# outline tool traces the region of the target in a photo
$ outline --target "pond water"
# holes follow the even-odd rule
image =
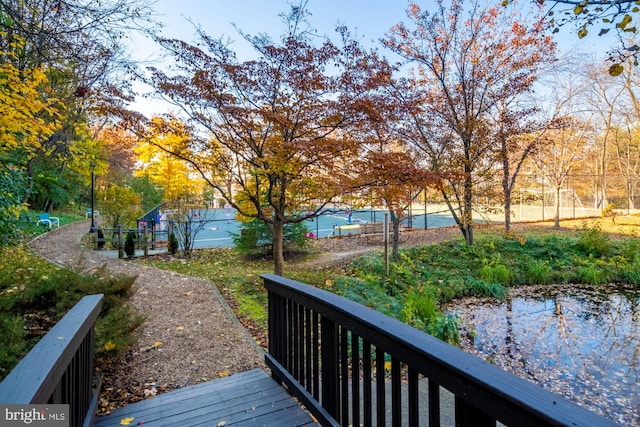
[[[445,311],[459,315],[460,323],[464,324],[461,331],[463,349],[497,365],[504,369],[538,384],[546,389],[576,402],[590,410],[600,413],[623,425],[640,425],[640,288],[612,287],[603,290],[573,286],[569,287],[526,287],[513,290],[511,297],[503,301],[473,298],[458,302]]]

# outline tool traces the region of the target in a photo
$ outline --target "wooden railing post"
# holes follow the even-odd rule
[[[147,258],[149,254],[149,247],[147,237],[147,226],[145,223],[143,226],[142,236],[144,252],[144,257]]]
[[[554,426],[558,425],[603,426],[616,425],[613,421],[591,412],[565,399],[388,316],[329,292],[275,275],[262,275],[269,295],[269,352],[264,357],[275,378],[286,384],[288,391],[297,396],[322,425],[357,425],[362,419],[365,425],[400,425],[407,420],[409,426],[440,425],[441,417],[451,417],[447,423],[463,426],[495,426],[498,421],[506,425]],[[440,398],[441,389],[449,391],[454,397]],[[422,381],[428,381],[427,387],[419,387]],[[271,310],[274,302],[278,308]]]
[[[336,325],[329,319],[323,316],[321,319],[321,358],[320,363],[322,368],[321,375],[321,401],[322,405],[329,413],[334,418],[339,419],[340,414],[339,409],[339,394],[340,392],[338,378],[338,337]]]
[[[118,248],[118,258],[123,260],[124,256],[124,248],[123,229],[123,225],[118,223],[117,228],[117,232],[118,240],[117,244]]]
[[[94,324],[100,312],[103,294],[86,296],[71,309],[34,347],[6,377],[0,384],[0,403],[7,404],[70,404],[70,426],[75,427],[90,425],[97,408],[98,397],[93,391]]]

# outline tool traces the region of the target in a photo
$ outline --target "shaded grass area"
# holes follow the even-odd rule
[[[83,274],[55,266],[35,255],[24,244],[0,247],[0,379],[5,377],[18,362],[49,329],[85,295],[103,293],[102,310],[96,324],[96,341],[97,353],[100,358],[109,358],[115,356],[128,347],[133,341],[132,331],[144,320],[133,313],[127,303],[135,277],[115,276],[108,273],[104,267],[91,274]]]
[[[27,238],[37,236],[50,230],[48,226],[38,223],[38,215],[43,212],[35,211],[29,211],[21,215],[19,223],[20,235]],[[60,226],[80,221],[85,219],[85,216],[74,212],[55,212],[50,215],[60,219]],[[53,229],[57,228],[54,224]]]
[[[505,297],[509,287],[538,284],[578,284],[601,285],[614,282],[640,285],[640,242],[634,234],[620,235],[606,233],[597,221],[574,223],[571,229],[531,228],[518,234],[507,235],[496,229],[477,231],[474,246],[467,246],[461,237],[432,245],[401,249],[399,261],[391,264],[389,277],[384,275],[384,262],[381,251],[371,252],[355,259],[345,266],[314,270],[298,267],[295,261],[287,264],[286,275],[293,279],[326,289],[403,321],[451,343],[457,343],[457,319],[440,311],[441,305],[454,299],[474,296]],[[252,323],[266,332],[266,316],[267,296],[259,275],[273,271],[271,261],[246,260],[233,248],[196,251],[194,259],[167,259],[151,262],[154,266],[209,279],[223,293],[244,323]]]

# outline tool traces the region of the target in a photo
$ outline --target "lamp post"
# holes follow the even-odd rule
[[[94,170],[96,166],[96,164],[94,163],[90,163],[91,171],[91,224],[89,232],[92,233],[96,232],[97,229],[95,221],[95,215],[94,217],[95,212],[94,205]]]

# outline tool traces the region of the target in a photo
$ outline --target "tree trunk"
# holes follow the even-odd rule
[[[464,184],[464,196],[463,219],[463,231],[467,245],[472,247],[473,243],[473,226],[472,203],[472,195],[473,191],[472,186],[472,180],[470,175],[470,171],[466,171],[468,175],[465,179]]]
[[[511,197],[511,192],[506,192],[505,195],[504,205],[505,223],[505,233],[509,233],[510,231],[510,226],[512,210],[511,209],[512,202]]]
[[[393,261],[399,261],[399,234],[400,220],[400,216],[395,214],[395,212],[391,209],[389,210],[390,214],[391,220],[393,226],[392,245],[392,257]]]
[[[284,261],[283,246],[284,226],[284,222],[280,219],[276,218],[273,223],[272,227],[273,241],[273,253],[272,253],[274,264],[274,274],[282,276],[284,271]]]
[[[555,188],[555,208],[554,223],[554,227],[559,229],[560,225],[560,193],[561,189],[559,186]]]
[[[502,183],[504,202],[504,223],[505,233],[510,233],[511,208],[512,200],[511,194],[511,190],[509,184],[509,163],[505,160],[503,163],[503,172]]]

